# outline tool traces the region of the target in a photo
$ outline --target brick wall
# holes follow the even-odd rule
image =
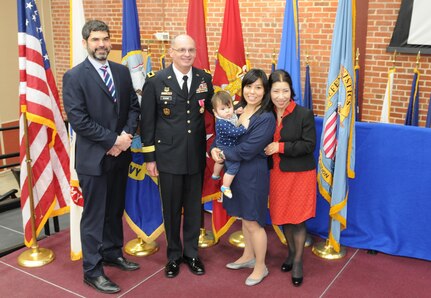
[[[362,119],[370,122],[379,121],[381,108],[387,81],[387,71],[392,65],[392,54],[385,51],[390,41],[400,6],[402,0],[369,0],[366,40],[361,56],[364,61],[360,66],[363,72]],[[323,115],[327,75],[329,67],[331,40],[338,0],[323,1],[319,0],[299,0],[299,10],[301,49],[302,79],[304,81],[305,55],[308,53],[311,75],[314,109],[318,115]],[[264,0],[239,0],[245,46],[248,57],[253,67],[260,67],[269,73],[273,50],[278,54],[283,22],[285,0],[268,1]],[[149,46],[152,53],[153,70],[159,69],[159,57],[165,48],[169,47],[168,43],[155,40],[153,36],[155,32],[167,31],[172,36],[185,32],[188,4],[188,0],[137,0],[140,23],[142,46]],[[393,97],[391,112],[391,123],[403,123],[406,113],[416,59],[416,55],[408,54],[401,54],[397,56],[395,65],[397,69],[394,80]],[[52,2],[54,35],[56,56],[57,82],[61,91],[61,78],[69,66],[69,0],[57,0]],[[120,49],[121,42],[122,0],[83,0],[86,18],[97,18],[106,21],[111,27],[113,44]],[[208,9],[207,22],[207,33],[211,70],[214,70],[214,60],[221,34],[225,0],[207,0]],[[423,55],[420,60],[420,126],[424,126],[431,92],[431,57]],[[358,15],[368,13],[365,11],[357,11]]]

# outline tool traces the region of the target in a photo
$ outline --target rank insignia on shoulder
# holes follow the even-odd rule
[[[207,69],[204,69],[205,72],[209,74],[211,74],[211,71]]]
[[[155,73],[152,71],[148,73],[147,76],[149,78],[153,77],[154,75],[155,77]]]

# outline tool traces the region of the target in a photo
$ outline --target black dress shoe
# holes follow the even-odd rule
[[[303,281],[303,277],[292,277],[292,283],[295,287],[299,287],[302,283]]]
[[[103,264],[109,266],[113,266],[125,271],[131,271],[136,270],[140,268],[139,264],[127,260],[123,257],[118,257],[117,259],[111,260],[103,260]]]
[[[292,270],[293,264],[283,263],[281,266],[281,271],[284,272],[288,272]]]
[[[173,278],[177,276],[179,272],[180,268],[181,261],[182,261],[180,257],[179,259],[175,260],[169,260],[169,261],[165,267],[165,276],[168,278]]]
[[[98,291],[104,293],[110,294],[111,293],[116,293],[120,291],[120,287],[114,283],[105,276],[101,275],[102,276],[95,277],[93,278],[84,276],[84,283],[94,288]]]
[[[186,256],[183,256],[184,260],[187,264],[191,272],[197,275],[202,275],[205,273],[205,269],[203,264],[200,260],[199,258],[190,258]]]

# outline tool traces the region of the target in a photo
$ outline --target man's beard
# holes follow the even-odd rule
[[[105,61],[107,58],[110,52],[110,49],[106,48],[98,48],[92,52],[92,57],[96,60],[101,61]],[[99,53],[98,55],[97,50],[101,50],[99,49],[103,49],[106,51],[103,54]]]

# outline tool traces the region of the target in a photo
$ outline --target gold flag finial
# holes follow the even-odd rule
[[[420,54],[420,52],[419,50],[416,58],[416,67],[418,70],[419,66]]]
[[[309,64],[309,58],[308,51],[306,48],[305,55],[306,59],[305,62],[308,67]]]
[[[356,66],[359,66],[359,59],[360,53],[359,48],[356,48],[356,52],[355,63]]]
[[[395,50],[393,55],[392,58],[391,63],[392,61],[392,68],[395,68],[396,58],[397,54],[398,54],[396,50]]]
[[[276,50],[274,47],[272,54],[272,59],[271,63],[275,65],[277,61],[276,58]]]

